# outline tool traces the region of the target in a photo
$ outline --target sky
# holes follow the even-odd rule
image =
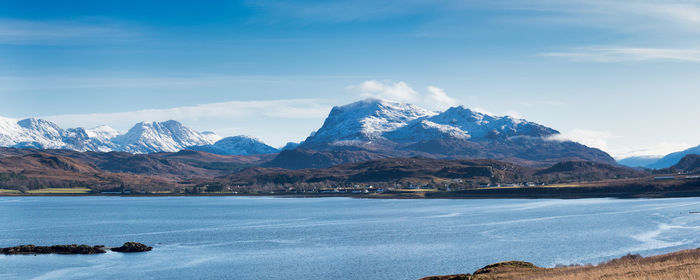
[[[561,131],[562,137],[600,148],[617,158],[645,155],[661,155],[700,144],[700,0],[640,0],[618,1],[578,0],[527,0],[471,1],[467,0],[337,1],[16,1],[0,0],[0,116],[13,118],[42,117],[65,127],[90,127],[106,124],[124,132],[137,122],[175,119],[199,131],[213,131],[222,136],[252,135],[274,146],[303,139],[320,126],[332,107],[371,97],[412,103],[435,111],[460,104],[497,115],[509,115],[533,121]]]

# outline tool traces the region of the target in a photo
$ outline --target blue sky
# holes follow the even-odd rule
[[[0,116],[18,118],[33,116],[45,117],[65,127],[109,125],[123,131],[138,121],[176,119],[198,130],[212,130],[223,136],[248,134],[278,146],[288,141],[299,141],[321,125],[331,107],[371,96],[409,102],[436,110],[459,104],[500,115],[514,115],[558,129],[568,138],[603,149],[616,157],[665,153],[700,144],[700,109],[700,2],[688,0],[668,1],[524,0],[480,1],[164,1],[0,1]]]

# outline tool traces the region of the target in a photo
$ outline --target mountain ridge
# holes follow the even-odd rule
[[[494,116],[474,111],[463,106],[456,106],[441,112],[432,112],[413,105],[375,99],[367,99],[333,108],[321,127],[304,140],[296,149],[300,160],[292,161],[289,153],[281,152],[278,159],[271,161],[268,166],[295,169],[328,167],[336,164],[387,157],[409,157],[418,156],[432,158],[489,158],[505,160],[510,159],[521,162],[536,161],[545,161],[552,163],[564,160],[588,160],[614,164],[614,159],[604,152],[572,141],[555,140],[553,136],[560,135],[557,130],[532,122],[507,116]]]
[[[9,147],[51,149],[68,149],[80,151],[120,151],[138,154],[181,151],[188,149],[226,155],[277,154],[276,158],[269,162],[269,166],[295,169],[328,167],[337,164],[390,157],[420,157],[442,159],[490,158],[534,165],[550,164],[566,160],[585,160],[612,164],[616,162],[606,152],[571,141],[556,140],[557,130],[529,121],[508,116],[495,116],[475,111],[463,106],[456,106],[440,112],[431,111],[409,104],[371,98],[332,108],[321,127],[298,144],[291,144],[280,149],[269,146],[252,137],[242,135],[222,138],[212,132],[197,132],[173,120],[162,122],[139,122],[122,135],[106,125],[90,129],[78,128],[63,129],[49,121],[33,118],[18,121],[0,117],[0,145]]]

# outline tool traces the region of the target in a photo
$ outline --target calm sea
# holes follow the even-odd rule
[[[526,260],[541,266],[576,263],[594,263],[629,253],[655,254],[700,246],[700,214],[689,214],[688,211],[700,211],[700,198],[618,200],[614,199],[547,200],[404,200],[325,198],[174,197],[0,197],[0,247],[28,244],[44,245],[77,243],[81,244],[117,246],[127,241],[137,241],[153,246],[154,250],[146,253],[126,254],[112,252],[100,255],[0,256],[0,279],[335,279],[414,279],[429,275],[471,272],[487,264],[507,260]]]

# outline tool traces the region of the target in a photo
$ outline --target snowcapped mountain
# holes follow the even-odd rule
[[[422,117],[426,117],[435,115],[435,113],[418,107],[413,105],[398,103],[375,99],[367,99],[342,106],[337,106],[332,109],[321,128],[305,140],[302,146],[309,147],[321,145],[355,145],[355,143],[365,144],[372,141],[383,139],[383,133],[395,130],[406,125],[411,121]]]
[[[122,136],[118,131],[108,126],[99,126],[91,129],[79,128],[63,129],[54,123],[43,119],[31,118],[20,120],[0,117],[0,146],[5,147],[51,149],[69,149],[79,151],[97,151],[101,152],[118,151],[125,151],[133,153],[174,152],[190,146],[211,144],[222,138],[211,132],[200,133],[192,130],[175,121],[139,123]]]
[[[93,138],[104,140],[110,140],[121,134],[117,131],[117,130],[113,128],[106,125],[102,125],[89,129],[85,129],[85,131],[88,137]]]
[[[525,120],[506,116],[494,116],[474,111],[462,106],[451,108],[443,112],[433,112],[413,105],[374,99],[368,99],[333,108],[322,126],[299,144],[288,144],[281,151],[267,145],[252,137],[236,136],[222,139],[213,132],[197,132],[173,120],[162,122],[140,122],[123,135],[106,125],[89,129],[79,128],[63,129],[51,122],[34,118],[22,120],[0,118],[0,146],[11,147],[30,147],[46,149],[71,149],[79,151],[124,151],[132,153],[175,152],[188,148],[217,154],[240,155],[280,153],[277,167],[301,168],[313,165],[317,167],[332,164],[387,157],[488,158],[535,164],[545,162],[554,163],[564,160],[586,160],[609,163],[615,163],[613,159],[605,152],[570,141],[551,140],[559,131]],[[275,166],[274,159],[270,166]]]
[[[82,128],[63,129],[51,122],[41,119],[31,118],[20,120],[5,118],[0,118],[0,146],[10,147],[25,148],[58,149],[69,149],[81,151],[108,151],[113,149],[114,145],[107,139],[97,137],[91,138],[86,130]]]
[[[444,112],[432,117],[427,120],[440,124],[453,126],[462,130],[472,136],[472,140],[488,138],[504,138],[516,136],[545,137],[560,133],[556,130],[528,121],[507,116],[493,116],[473,111],[463,106],[459,106],[450,108]]]
[[[346,105],[333,108],[321,128],[309,137],[293,151],[284,150],[269,166],[292,168],[307,168],[312,161],[317,166],[353,161],[360,158],[373,157],[411,157],[415,156],[439,158],[488,158],[506,160],[521,163],[549,162],[554,163],[564,160],[587,160],[614,164],[614,159],[604,152],[575,142],[553,140],[552,136],[560,133],[556,130],[532,122],[507,116],[494,116],[474,111],[462,106],[453,107],[443,112],[432,112],[413,105],[373,99],[368,99]],[[313,151],[324,151],[325,160],[321,160]],[[307,159],[295,161],[294,157]]]
[[[210,153],[226,155],[242,155],[263,154],[276,153],[280,150],[265,144],[256,138],[242,135],[238,135],[240,136],[226,137],[214,143],[215,144],[188,147],[188,149],[208,152]]]
[[[528,121],[507,116],[493,116],[473,111],[463,106],[453,107],[443,112],[432,112],[413,105],[397,103],[374,99],[368,99],[343,106],[334,107],[321,128],[304,142],[303,147],[316,146],[323,144],[339,146],[364,146],[388,141],[401,143],[418,142],[436,139],[458,139],[474,141],[487,141],[518,136],[542,138],[560,133],[556,130]]]
[[[133,126],[126,134],[115,137],[113,141],[120,147],[119,150],[134,153],[173,152],[179,151],[187,147],[194,146],[213,144],[211,135],[205,135],[189,128],[174,120],[162,122],[141,122]]]
[[[427,119],[419,119],[405,126],[386,133],[383,135],[388,139],[398,142],[403,143],[439,138],[468,139],[472,137],[468,132],[454,126],[450,125],[436,123]]]

